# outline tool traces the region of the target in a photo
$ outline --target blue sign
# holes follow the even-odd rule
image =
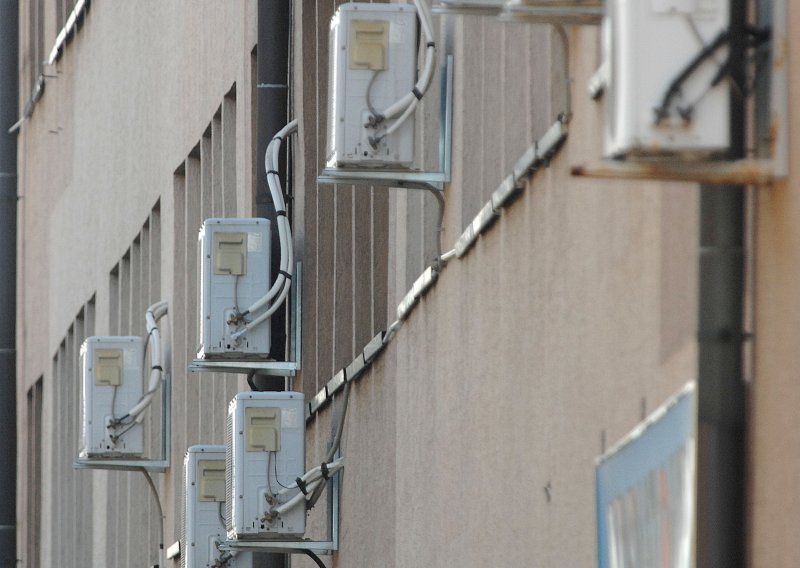
[[[692,568],[694,564],[697,414],[695,383],[690,383],[675,397],[656,411],[618,444],[598,460],[596,469],[597,499],[598,554],[600,568]]]

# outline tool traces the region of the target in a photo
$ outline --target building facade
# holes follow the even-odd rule
[[[603,61],[598,23],[530,23],[455,11],[435,15],[436,73],[415,117],[416,167],[439,172],[440,141],[452,142],[440,231],[438,201],[429,191],[323,178],[327,154],[330,21],[339,2],[84,2],[33,0],[19,3],[19,123],[17,135],[17,565],[147,567],[164,561],[161,550],[182,539],[183,456],[191,444],[224,444],[228,400],[250,387],[245,373],[189,371],[198,348],[198,231],[205,218],[270,216],[261,145],[278,131],[260,132],[266,113],[299,123],[283,168],[299,276],[300,316],[273,325],[273,338],[285,335],[284,356],[295,353],[294,332],[299,325],[301,360],[295,376],[270,382],[306,395],[306,467],[324,460],[349,395],[340,451],[346,462],[340,478],[338,552],[322,558],[327,566],[594,566],[597,562],[595,460],[691,380],[701,390],[697,566],[731,566],[718,544],[746,566],[795,566],[800,558],[793,522],[800,516],[793,489],[800,468],[791,421],[797,396],[792,336],[800,317],[793,284],[798,280],[795,171],[765,186],[723,188],[684,181],[576,176],[574,167],[601,161],[604,142],[604,102],[590,99],[586,87]],[[171,386],[168,468],[153,475],[161,513],[141,472],[75,468],[81,433],[80,344],[92,335],[145,335],[145,309],[161,299],[170,305],[162,327],[165,372]],[[511,175],[519,191],[499,205],[470,247],[460,238]],[[145,421],[146,448],[157,455],[163,427],[160,392]],[[708,274],[718,265],[703,254],[715,247],[734,252],[741,262],[721,282]],[[723,293],[708,282],[732,290],[733,329],[707,322]],[[441,135],[440,90],[450,57],[452,131]],[[326,540],[328,495],[309,513],[307,538]],[[268,111],[258,102],[266,91],[285,88],[285,109]],[[741,391],[738,415],[714,412],[730,390]],[[431,265],[437,274],[412,303],[404,299]],[[286,17],[286,37],[264,36],[270,17]],[[380,349],[357,374],[353,365],[377,336]],[[287,83],[271,80],[264,68],[280,57]],[[788,38],[800,27],[800,9],[788,7]],[[334,386],[338,372],[349,369],[353,380],[346,390]],[[707,367],[728,373],[705,391]],[[796,64],[775,58],[789,69],[789,92],[793,93]],[[708,529],[733,510],[735,519],[723,529]],[[310,558],[291,554],[291,566],[313,566]],[[727,498],[731,486],[742,506],[719,504]],[[733,224],[733,242],[720,235]],[[790,158],[800,146],[790,137]],[[728,443],[738,430],[741,447]],[[790,134],[798,117],[789,112]]]

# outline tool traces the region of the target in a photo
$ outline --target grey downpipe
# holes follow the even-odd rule
[[[745,188],[741,186],[702,186],[700,193],[700,231],[698,371],[699,417],[698,468],[698,518],[697,565],[709,568],[743,568],[746,564],[745,500],[746,477],[746,410],[747,391],[743,376],[742,354],[745,337],[743,330],[745,207]],[[743,97],[733,87],[731,99],[731,160],[745,157],[745,111]],[[731,0],[731,61],[744,61],[744,26],[746,19],[746,4],[744,0]],[[735,84],[744,85],[744,67],[736,64],[731,71]]]
[[[257,141],[255,161],[257,174],[255,196],[257,216],[271,219],[272,244],[271,257],[272,261],[271,274],[276,275],[279,268],[280,252],[276,219],[276,211],[269,192],[264,167],[264,153],[273,136],[289,122],[288,75],[290,51],[291,0],[258,0],[257,89]],[[286,322],[283,310],[279,310],[270,318],[271,332],[271,355],[277,360],[285,360]],[[280,177],[284,180],[288,180],[284,165],[286,160],[281,160]],[[291,210],[293,205],[291,199],[287,199],[287,208]],[[282,144],[282,155],[289,145]],[[285,182],[284,189],[292,185]],[[262,377],[257,377],[257,381],[264,381]],[[284,390],[282,387],[268,390]]]
[[[18,44],[18,0],[0,0],[0,434],[0,532],[0,566],[16,566],[16,371],[15,332],[16,310],[16,262],[17,136],[6,132],[18,119]]]
[[[257,134],[255,162],[257,171],[255,192],[256,214],[271,220],[272,242],[271,257],[272,261],[271,274],[278,274],[280,251],[277,232],[276,209],[269,192],[264,167],[264,154],[271,139],[289,121],[288,106],[289,31],[291,24],[290,0],[258,0],[257,59]],[[281,309],[270,317],[271,333],[271,355],[279,360],[285,360],[285,318]],[[254,554],[254,566],[261,568],[285,568],[288,564],[288,556],[284,554]],[[250,379],[259,390],[284,390],[284,379],[280,377],[271,377],[256,375]],[[281,168],[280,177],[285,181],[287,172]],[[287,199],[287,207],[292,208],[292,201]],[[285,182],[284,187],[290,186]]]

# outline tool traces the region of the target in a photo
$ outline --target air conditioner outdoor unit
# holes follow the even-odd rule
[[[340,5],[331,22],[329,62],[329,112],[327,167],[408,167],[414,160],[414,117],[410,116],[393,133],[385,134],[395,119],[375,122],[376,116],[414,88],[416,77],[417,47],[417,15],[414,6],[407,4],[378,4],[351,2]]]
[[[223,516],[225,512],[225,445],[196,445],[188,448],[184,462],[184,536],[181,557],[181,568],[208,568],[222,563],[227,568],[253,568],[253,553],[243,552],[232,555],[219,550],[218,544],[226,540],[226,530]]]
[[[87,338],[81,347],[82,391],[82,448],[79,453],[81,458],[104,457],[139,457],[143,451],[143,425],[124,415],[126,411],[137,404],[143,393],[144,338],[132,336],[95,336]]]
[[[200,266],[201,271],[199,320],[200,338],[199,358],[209,359],[266,358],[270,350],[270,327],[268,319],[242,335],[236,333],[257,314],[246,314],[246,309],[266,295],[270,287],[270,221],[262,218],[213,218],[205,220],[199,234]]]
[[[248,392],[237,394],[229,405],[226,432],[226,483],[228,516],[227,534],[229,539],[268,540],[300,537],[304,534],[306,513],[304,498],[295,506],[279,514],[275,514],[275,509],[297,495],[300,489],[286,490],[304,471],[304,445],[305,437],[304,398],[301,392]]]
[[[729,87],[723,71],[727,55],[726,33],[729,25],[729,0],[608,0],[604,49],[610,72],[606,98],[606,156],[614,158],[637,157],[706,157],[725,151],[730,145],[729,102]]]

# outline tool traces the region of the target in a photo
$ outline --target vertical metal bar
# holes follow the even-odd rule
[[[447,55],[446,65],[444,81],[445,81],[444,90],[443,128],[443,132],[441,138],[443,142],[443,155],[440,161],[440,170],[444,175],[444,183],[449,183],[451,180],[452,122],[453,104],[453,55]]]
[[[788,35],[788,0],[773,0],[772,34],[771,104],[771,118],[770,123],[774,128],[773,153],[774,175],[778,177],[785,177],[789,175],[789,145],[790,127],[788,94],[789,82],[788,78],[790,53]]]
[[[166,373],[162,390],[162,443],[162,459],[166,467],[168,467],[171,459],[171,373]]]
[[[297,261],[293,283],[293,319],[292,323],[294,331],[294,358],[293,360],[296,365],[295,369],[300,370],[302,361],[302,276],[302,263]]]
[[[332,543],[332,550],[337,551],[339,548],[339,506],[341,474],[339,471],[333,481],[332,494],[331,496],[332,508],[330,520],[330,539]]]
[[[0,565],[16,565],[16,353],[15,349],[16,295],[16,266],[17,154],[17,136],[8,133],[8,129],[16,122],[18,115],[18,28],[19,24],[17,0],[0,0],[0,430],[3,434],[0,438],[0,455],[4,456],[0,468]]]

